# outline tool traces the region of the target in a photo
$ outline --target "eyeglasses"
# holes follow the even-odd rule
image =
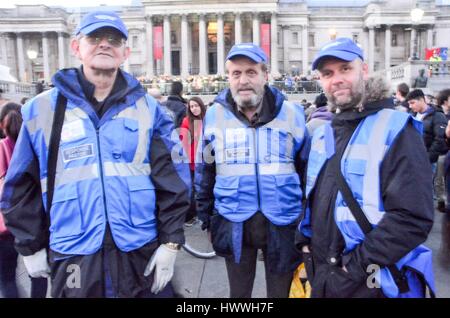
[[[92,45],[97,45],[102,42],[103,39],[106,39],[109,44],[114,47],[117,48],[121,47],[125,42],[124,38],[118,35],[112,34],[90,34],[92,35],[88,35],[84,36],[89,44]]]

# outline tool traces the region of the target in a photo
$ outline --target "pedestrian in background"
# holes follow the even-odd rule
[[[202,135],[202,123],[206,112],[206,108],[201,98],[197,97],[193,97],[188,100],[187,106],[186,115],[181,124],[180,137],[185,151],[189,159],[189,163],[191,174],[192,187],[191,192],[191,206],[189,211],[186,216],[185,226],[191,226],[196,222],[197,218],[195,199],[195,191],[194,182],[195,166],[197,147]]]

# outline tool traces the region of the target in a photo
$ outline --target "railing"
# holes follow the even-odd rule
[[[0,79],[0,87],[3,91],[3,94],[12,96],[15,95],[20,95],[24,97],[31,97],[35,95],[36,95],[36,89],[34,84],[31,84],[15,82],[1,81]]]
[[[197,82],[183,83],[183,92],[187,95],[215,95],[229,87],[229,83],[222,81],[203,81],[201,82]],[[317,81],[294,81],[291,85],[282,81],[274,81],[269,84],[288,94],[301,94],[320,93],[322,89]],[[162,95],[170,95],[172,83],[168,83],[143,83],[142,85],[146,88],[159,88]]]

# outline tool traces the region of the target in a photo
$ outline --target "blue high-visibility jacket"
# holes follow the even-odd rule
[[[384,109],[364,118],[354,132],[346,148],[341,160],[341,171],[352,191],[353,195],[360,205],[370,223],[375,228],[382,219],[385,213],[381,192],[380,177],[380,168],[384,158],[398,135],[411,120],[419,132],[423,131],[421,124],[407,114],[388,109]],[[325,124],[316,130],[313,137],[308,164],[306,192],[307,200],[311,194],[321,170],[325,163],[335,154],[333,131],[330,124]],[[364,241],[365,236],[343,198],[342,194],[338,192],[336,200],[334,213],[335,221],[345,241],[345,248],[344,255],[349,253],[358,245]],[[400,270],[410,268],[421,274],[434,293],[434,282],[432,266],[431,250],[421,244],[411,251],[395,264]],[[411,275],[407,274],[410,291],[407,295],[400,293],[389,270],[385,267],[380,269],[375,278],[387,297],[421,297],[423,287],[418,280]],[[311,233],[310,222],[310,210],[306,208],[306,214],[300,226],[303,235],[310,237],[315,234]]]
[[[128,84],[128,93],[123,101],[111,106],[100,119],[85,97],[78,83],[76,69],[62,70],[54,77],[56,87],[36,97],[23,107],[23,124],[6,179],[1,205],[10,221],[11,228],[18,241],[18,246],[24,255],[34,253],[43,243],[36,230],[43,222],[47,191],[47,164],[48,148],[57,95],[62,93],[68,100],[62,130],[57,162],[54,193],[50,213],[50,249],[61,254],[76,255],[91,255],[101,248],[107,223],[109,224],[114,241],[118,248],[125,252],[137,249],[145,244],[154,240],[159,236],[158,227],[163,231],[162,241],[183,242],[182,226],[189,203],[190,176],[186,162],[173,163],[170,157],[172,150],[178,155],[182,148],[172,124],[152,97],[148,96],[136,80],[126,73],[122,73]],[[166,166],[167,180],[175,178],[175,183],[163,185],[159,181],[156,189],[175,192],[164,202],[158,202],[152,175],[152,167],[155,163],[151,161],[152,151],[167,153],[163,161],[156,164]],[[28,182],[32,186],[40,185],[40,197],[21,202],[15,195],[16,188]],[[31,169],[39,175],[32,175],[32,180],[24,179]],[[20,229],[20,217],[25,221]],[[159,145],[152,145],[156,137]]]

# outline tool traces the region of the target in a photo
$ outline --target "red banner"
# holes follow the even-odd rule
[[[153,29],[153,56],[155,60],[162,60],[163,58],[163,27],[161,26],[154,26]]]
[[[271,46],[270,31],[270,24],[261,24],[260,27],[261,47],[266,54],[267,56],[268,61],[270,61],[270,50]]]

